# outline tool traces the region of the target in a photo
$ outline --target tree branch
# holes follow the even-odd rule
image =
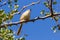
[[[52,17],[53,15],[53,10],[52,6],[53,0],[47,0],[48,6],[50,7],[48,7],[50,11]]]
[[[41,3],[40,2],[40,0],[36,1],[38,2],[33,2],[29,4],[22,7],[20,11],[14,14],[15,16],[15,14],[19,14],[26,8],[33,5]]]
[[[50,0],[50,8],[51,16],[53,16],[53,11],[52,4],[53,0]]]
[[[28,21],[19,22],[21,21],[16,22],[12,22],[4,24],[2,24],[1,23],[0,28],[5,28],[5,24],[6,26],[17,25],[21,23],[32,22],[37,21],[35,20],[45,19],[51,17],[53,17],[50,15],[46,15],[48,16],[41,17],[37,17]],[[53,16],[56,16],[60,15],[60,14],[54,14]]]

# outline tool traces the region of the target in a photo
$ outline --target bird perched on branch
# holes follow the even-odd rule
[[[20,22],[26,21],[30,20],[30,14],[31,10],[29,9],[27,10],[22,14],[20,18]],[[17,35],[19,35],[21,31],[23,23],[20,23],[20,26],[18,30]]]

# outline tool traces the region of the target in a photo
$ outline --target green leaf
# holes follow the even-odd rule
[[[10,33],[14,33],[13,32],[10,28]]]
[[[51,28],[55,34],[56,31],[58,30],[56,30],[57,26],[54,26]]]
[[[53,2],[53,5],[56,5],[57,3],[58,2]]]
[[[2,16],[6,17],[8,15],[5,14]]]
[[[19,11],[17,9],[13,9],[15,10],[12,10],[10,14],[13,14]]]
[[[0,14],[4,12],[5,11],[1,9],[0,12]]]
[[[1,17],[3,18],[6,17],[6,16],[5,12]]]
[[[20,40],[25,40],[25,38],[23,37],[21,37]]]
[[[14,8],[18,8],[20,6],[16,4],[15,3]]]
[[[55,21],[58,21],[59,17],[54,17]]]
[[[0,12],[0,17],[4,14],[4,10],[1,9]]]
[[[44,5],[47,7],[49,7],[47,2],[44,2]]]
[[[12,14],[8,14],[8,18],[9,20],[13,18],[13,15]]]
[[[44,14],[45,10],[42,10],[40,13],[40,14]]]
[[[54,30],[58,27],[55,26],[51,28],[53,29],[51,30]]]
[[[1,28],[1,33],[4,33],[5,31],[5,29],[3,28]]]
[[[5,14],[3,14],[2,18],[4,19],[1,21],[6,21],[7,19],[7,15]]]
[[[2,17],[0,17],[0,26],[2,22]]]

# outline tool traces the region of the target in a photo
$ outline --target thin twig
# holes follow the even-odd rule
[[[49,4],[48,2],[49,6],[49,7],[51,14],[52,17],[53,15],[53,10],[52,6],[53,0],[49,0]]]
[[[50,9],[51,16],[53,16],[53,10],[52,6],[53,0],[47,0],[49,11]]]
[[[26,8],[33,5],[41,3],[40,2],[40,0],[36,1],[38,2],[33,2],[29,4],[22,7],[20,11],[16,13],[17,14],[19,14]],[[14,14],[14,15],[15,15],[15,14]]]
[[[50,9],[51,15],[53,15],[53,11],[52,4],[53,0],[50,0]]]

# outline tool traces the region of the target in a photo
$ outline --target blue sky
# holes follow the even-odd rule
[[[26,38],[26,40],[60,40],[60,31],[58,31],[55,33],[54,34],[52,29],[51,31],[51,27],[56,25],[56,24],[55,20],[50,20],[52,19],[48,18],[44,20],[38,20],[34,22],[29,22],[24,24],[21,32],[21,35],[18,36],[20,37],[25,34],[29,34],[28,35]],[[19,21],[20,16],[25,10],[30,9],[31,9],[31,15],[30,19],[32,19],[38,16],[41,16],[40,13],[41,10],[49,11],[49,9],[45,7],[43,3],[45,0],[40,0],[40,4],[35,4],[37,5],[30,6],[23,10],[23,12],[19,15],[14,15],[13,19],[10,21],[14,21],[13,22]],[[39,0],[18,0],[18,2],[19,6],[20,6],[18,10],[19,10],[24,6],[31,3],[31,2],[35,2]],[[55,0],[57,1],[57,5],[54,5],[53,7],[55,12],[59,12],[60,8],[59,9],[60,5],[60,0]],[[11,27],[12,30],[17,33],[18,29],[20,25],[15,26],[15,25]],[[0,9],[2,9],[6,10],[6,12],[10,11],[10,9],[8,9],[8,3],[7,6],[6,4],[4,8],[4,6],[1,8]],[[4,0],[4,1],[5,1],[6,0]],[[14,4],[14,3],[13,2],[13,4]],[[14,8],[13,7],[13,9],[14,9]],[[59,19],[59,21],[60,21],[60,20]],[[16,37],[17,37],[17,36],[16,35]]]

